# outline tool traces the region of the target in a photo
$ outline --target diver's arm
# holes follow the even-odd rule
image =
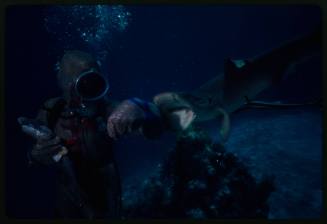
[[[112,138],[116,139],[121,136],[128,133],[139,131],[146,137],[151,139],[159,137],[163,131],[164,127],[159,110],[156,107],[153,103],[144,101],[140,99],[136,98],[132,98],[123,101],[115,108],[108,118],[107,123],[107,127],[108,135]]]
[[[53,156],[57,154],[62,150],[62,144],[61,139],[54,134],[53,134],[47,139],[42,138],[36,136],[36,141],[32,148],[32,150],[28,152],[28,156],[29,162],[30,164],[49,165],[54,164]],[[35,119],[36,122],[40,123],[46,127],[48,127],[49,126],[48,121],[49,109],[50,111],[49,105],[49,101],[46,101],[42,107],[39,111]]]
[[[138,98],[130,98],[129,101],[139,106],[143,111],[145,116],[144,115],[144,119],[139,125],[139,129],[144,136],[150,139],[154,139],[160,137],[166,128],[165,124],[159,109],[158,108],[154,103],[150,102],[144,101]]]

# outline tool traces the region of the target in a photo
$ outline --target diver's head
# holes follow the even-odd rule
[[[59,86],[62,90],[65,99],[70,101],[72,99],[80,101],[92,101],[100,99],[107,93],[109,86],[107,81],[105,77],[101,74],[99,66],[97,62],[90,54],[80,51],[67,51],[64,55],[59,63],[59,70],[57,76]]]

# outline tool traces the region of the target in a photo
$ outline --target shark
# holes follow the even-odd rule
[[[189,92],[165,92],[157,94],[153,97],[153,101],[158,107],[163,115],[168,121],[173,130],[178,131],[182,131],[188,129],[193,123],[206,121],[220,118],[221,122],[219,133],[223,142],[227,141],[230,130],[230,114],[239,110],[245,106],[279,107],[296,106],[300,106],[300,104],[293,104],[269,103],[249,100],[255,98],[258,94],[270,87],[281,82],[287,74],[287,70],[293,65],[312,56],[321,50],[322,44],[322,34],[320,29],[316,29],[311,33],[286,42],[276,47],[254,57],[240,60],[234,60],[227,58],[224,63],[224,71],[199,87]]]

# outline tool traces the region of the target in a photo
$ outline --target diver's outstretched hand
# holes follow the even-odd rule
[[[109,117],[107,121],[107,128],[108,134],[111,138],[116,139],[121,136],[125,134],[130,133],[133,131],[138,129],[141,125],[145,119],[146,115],[142,108],[137,105],[129,100],[125,100],[120,104],[117,107],[112,113]]]

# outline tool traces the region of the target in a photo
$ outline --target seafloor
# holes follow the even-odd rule
[[[229,170],[225,170],[218,166],[214,166],[214,177],[217,181],[210,182],[210,163],[205,162],[216,159],[214,153],[200,153],[207,150],[207,146],[197,144],[195,140],[191,138],[192,143],[181,143],[177,138],[177,146],[165,156],[166,160],[158,159],[164,166],[160,169],[154,169],[148,166],[147,170],[137,174],[137,178],[124,185],[124,202],[131,217],[148,217],[149,211],[154,217],[207,218],[240,218],[244,217],[257,218],[267,217],[271,219],[318,218],[321,214],[322,204],[322,114],[319,108],[301,108],[297,109],[278,110],[270,109],[249,109],[232,115],[232,128],[230,137],[224,148],[211,147],[212,151],[223,150],[228,156],[230,152],[237,159],[230,166]],[[222,202],[226,203],[224,198],[212,199],[218,194],[226,192],[226,185],[232,195],[246,195],[250,198],[227,198],[229,206],[223,205],[219,207]],[[217,126],[219,122],[211,122],[200,127],[209,132],[212,141],[217,142]],[[179,200],[189,201],[181,205],[183,210],[176,214],[176,207],[171,206]],[[175,149],[182,151],[182,164],[171,154]],[[179,177],[186,177],[181,190],[176,188]],[[176,199],[167,193],[179,191],[178,195],[187,195],[183,198]],[[181,173],[174,168],[174,164],[187,169]],[[217,207],[215,214],[208,212],[213,205]],[[267,179],[264,188],[260,187],[260,181]],[[233,188],[231,182],[238,181],[237,187]],[[262,203],[253,202],[260,196]],[[222,161],[228,163],[228,159],[223,157]],[[192,156],[184,156],[188,151]],[[273,181],[273,186],[269,185],[269,180]],[[188,206],[194,202],[193,209]],[[172,163],[167,163],[167,157]],[[164,174],[159,172],[164,169]],[[252,178],[256,180],[256,185],[253,181]],[[207,201],[201,199],[207,197]],[[164,210],[164,213],[156,213]],[[221,213],[219,209],[225,210]],[[233,209],[235,213],[230,213]],[[252,191],[248,189],[249,185]]]
[[[322,111],[316,108],[309,109],[273,110],[255,110],[243,111],[233,117],[233,126],[230,138],[226,146],[227,150],[237,154],[249,167],[254,175],[257,176],[273,174],[275,177],[276,191],[271,194],[269,218],[319,218],[322,210]]]

